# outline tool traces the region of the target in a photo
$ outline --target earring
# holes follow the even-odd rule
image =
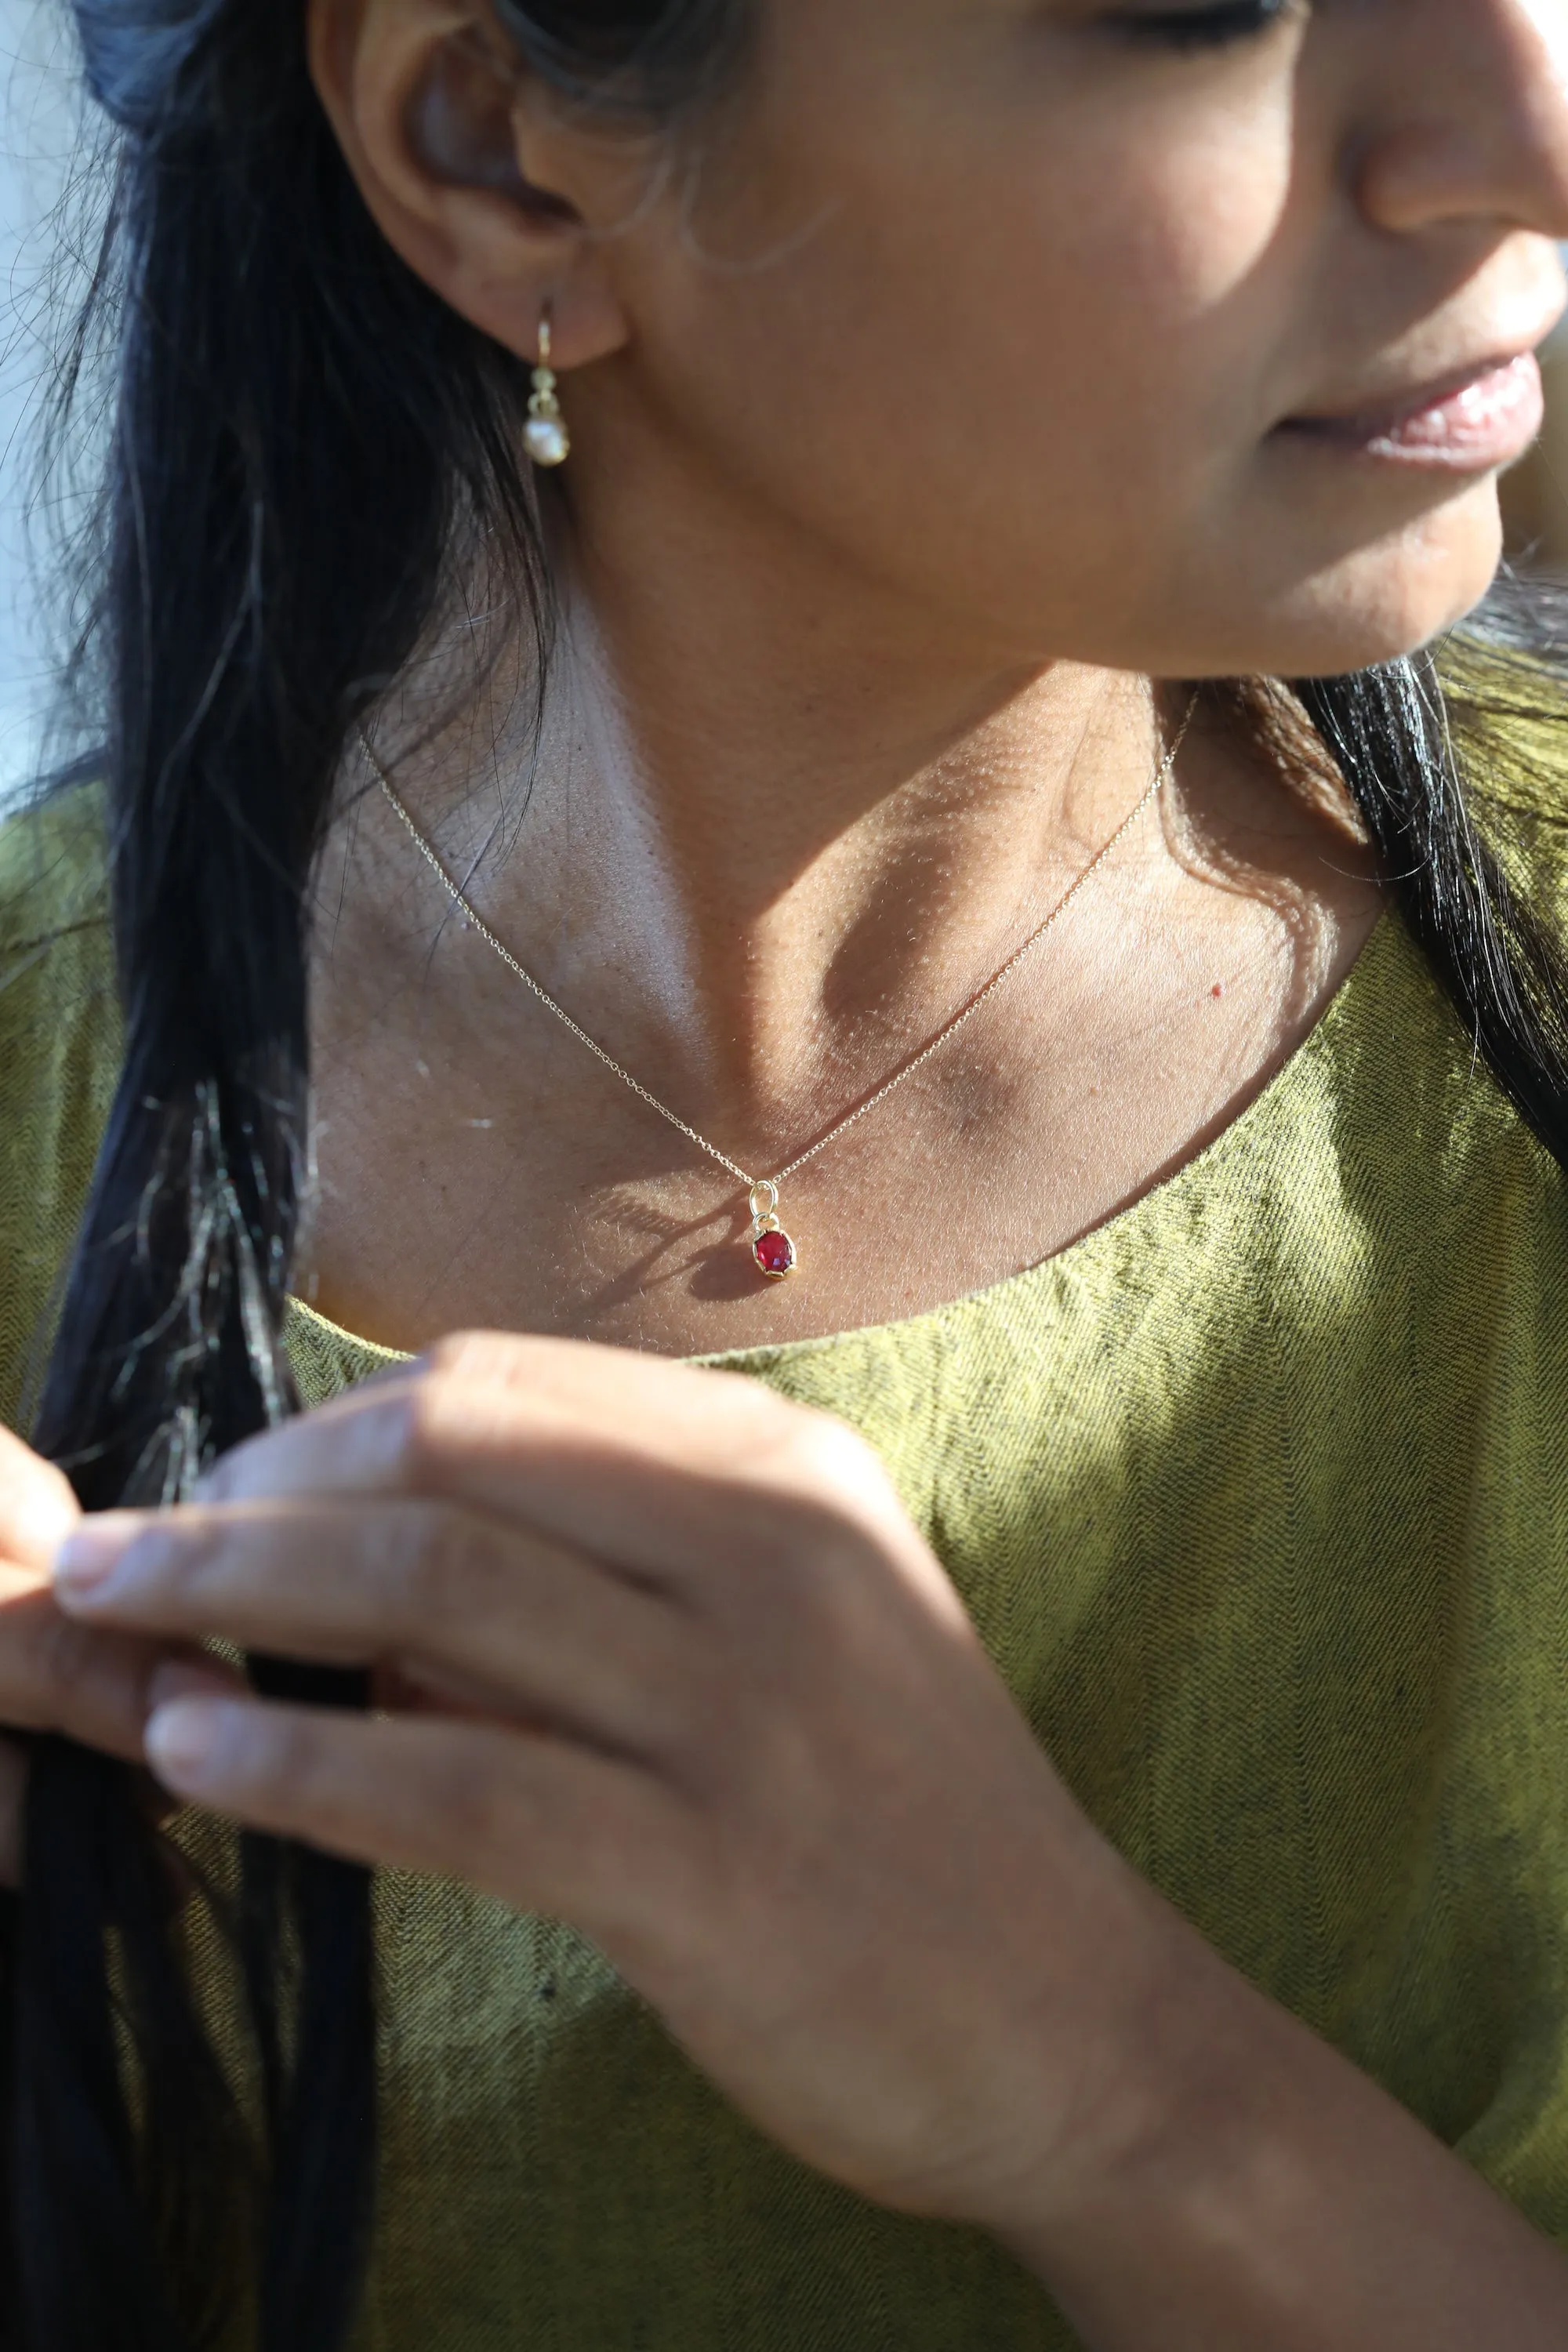
[[[570,454],[571,439],[556,395],[557,378],[551,366],[552,331],[548,311],[541,319],[539,332],[539,362],[532,373],[532,392],[528,403],[528,420],[523,436],[526,451],[535,465],[544,469],[561,466]]]

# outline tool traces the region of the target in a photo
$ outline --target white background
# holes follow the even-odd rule
[[[47,578],[47,539],[37,500],[37,431],[43,396],[54,373],[56,347],[81,288],[70,236],[58,234],[78,138],[74,58],[59,0],[0,0],[0,799],[26,778],[37,765],[54,674],[54,652],[35,596],[28,541]]]

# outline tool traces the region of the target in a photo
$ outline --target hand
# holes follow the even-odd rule
[[[445,1343],[426,1364],[251,1443],[221,1464],[198,1506],[90,1521],[60,1556],[60,1598],[85,1622],[176,1639],[216,1634],[271,1654],[373,1668],[387,1714],[358,1719],[246,1700],[166,1706],[150,1727],[148,1754],[177,1794],[365,1861],[458,1875],[518,1906],[568,1918],[599,1945],[719,2085],[796,2155],[885,2202],[1003,2227],[1012,2205],[1037,2207],[1042,2170],[1068,2144],[1080,2162],[1108,2114],[1102,2067],[1158,1907],[1074,1808],[979,1644],[955,1595],[869,1451],[846,1429],[743,1380],[574,1344],[484,1336]]]
[[[1553,2352],[1568,2339],[1568,2263],[1382,2091],[1241,1979],[1116,1858],[1070,1801],[984,1656],[952,1590],[867,1450],[845,1430],[745,1381],[568,1343],[479,1337],[238,1450],[194,1507],[84,1521],[58,1555],[59,1597],[104,1643],[224,1635],[268,1653],[371,1668],[386,1714],[357,1718],[237,1697],[176,1698],[152,1717],[147,1753],[176,1794],[367,1861],[458,1874],[520,1906],[569,1919],[595,1940],[730,2097],[797,2156],[881,2201],[988,2228],[1037,2272],[1096,2352],[1253,2352],[1262,2344],[1315,2352]]]
[[[12,1731],[55,1731],[131,1761],[142,1762],[144,1725],[159,1700],[195,1689],[226,1689],[236,1679],[216,1662],[201,1662],[189,1645],[89,1628],[63,1614],[53,1595],[50,1570],[56,1549],[81,1518],[72,1488],[61,1473],[0,1426],[0,1722]],[[16,1886],[21,1874],[22,1813],[28,1759],[22,1743],[0,1735],[0,1885]]]

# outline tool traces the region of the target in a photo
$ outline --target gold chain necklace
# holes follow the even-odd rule
[[[756,1178],[693,1128],[630,1074],[544,989],[490,929],[449,874],[401,798],[362,730],[359,745],[386,799],[421,854],[470,926],[534,996],[607,1069],[663,1119],[746,1188],[752,1223],[749,1245],[757,1270],[769,1280],[782,1280],[798,1269],[798,1251],[779,1218],[780,1187],[928,1063],[938,1051],[1002,986],[1052,928],[1156,797],[1170,777],[1192,722],[1198,698],[1194,694],[1170,748],[1164,751],[1142,796],[1039,924],[995,971],[927,1042],[875,1090],[770,1178]]]

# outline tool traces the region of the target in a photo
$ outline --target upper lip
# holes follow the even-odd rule
[[[1342,405],[1330,405],[1295,413],[1281,421],[1287,425],[1344,428],[1370,437],[1391,430],[1489,376],[1510,368],[1532,354],[1542,336],[1512,348],[1494,350],[1418,383],[1355,396]]]

